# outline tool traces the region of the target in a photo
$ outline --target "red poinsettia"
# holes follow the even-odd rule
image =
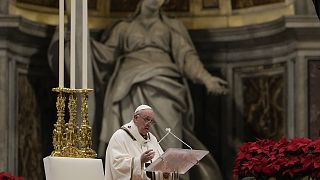
[[[14,176],[12,175],[8,172],[0,172],[0,180],[24,180],[24,178],[22,177]]]
[[[286,178],[291,179],[294,177],[299,177],[310,176],[316,178],[320,178],[320,139],[313,141],[307,138],[296,138],[290,139],[282,138],[278,141],[268,140],[268,139],[245,143],[241,146],[236,158],[233,173],[235,179],[240,179],[244,177],[255,177],[258,179],[266,179],[273,177],[282,179]]]

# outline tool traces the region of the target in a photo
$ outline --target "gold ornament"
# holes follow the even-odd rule
[[[51,154],[51,156],[63,157],[84,158],[96,158],[97,156],[96,152],[91,149],[92,141],[92,129],[90,126],[88,116],[88,93],[94,90],[92,89],[80,89],[58,88],[53,88],[53,92],[58,92],[57,103],[56,101],[57,115],[57,121],[54,126],[53,135],[53,142],[54,150]],[[82,121],[79,129],[77,125],[77,94],[80,94],[82,99],[81,104],[81,115]],[[69,108],[69,120],[66,124],[64,118],[65,116],[65,101],[66,99],[65,94],[69,94],[68,110]]]

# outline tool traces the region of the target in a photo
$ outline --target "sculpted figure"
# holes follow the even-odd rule
[[[104,155],[106,146],[113,133],[123,125],[129,122],[136,107],[142,104],[147,104],[152,107],[158,122],[150,131],[159,139],[166,133],[165,128],[170,128],[173,133],[184,140],[195,149],[205,149],[201,142],[194,136],[193,131],[194,124],[193,113],[193,105],[187,83],[187,78],[195,83],[199,83],[205,85],[209,93],[218,94],[224,94],[228,91],[226,87],[227,82],[217,77],[211,75],[203,66],[195,49],[187,31],[183,24],[177,20],[168,17],[162,12],[161,8],[166,0],[141,0],[138,4],[135,12],[130,18],[120,21],[113,26],[100,41],[91,40],[90,46],[91,52],[91,60],[94,88],[96,92],[96,100],[97,102],[103,98],[103,103],[96,104],[96,108],[103,109],[102,119],[96,123],[100,127],[99,122],[101,121],[101,128],[99,148],[100,157]],[[200,164],[198,169],[203,176],[199,176],[199,179],[222,179],[219,169],[212,157],[210,156]],[[182,147],[182,143],[174,139],[170,139],[170,141],[163,141],[161,145],[164,149],[171,147]],[[49,58],[53,65],[53,50],[49,49]],[[51,46],[52,49],[55,41],[53,40]]]

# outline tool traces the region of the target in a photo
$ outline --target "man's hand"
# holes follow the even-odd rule
[[[141,154],[141,158],[140,156],[141,161],[141,165],[142,165],[147,162],[151,160],[152,160],[155,155],[155,152],[151,149],[149,150],[148,150]]]

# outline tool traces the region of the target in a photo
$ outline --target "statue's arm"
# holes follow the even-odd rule
[[[184,76],[196,83],[204,84],[207,88],[208,92],[216,94],[223,94],[227,93],[227,82],[219,77],[213,76],[206,70],[200,60],[195,48],[187,31],[181,22],[176,22],[174,27],[176,32],[172,33],[171,39],[172,45],[172,52],[174,56],[176,62],[178,63],[182,73]]]
[[[190,79],[194,82],[197,83],[203,84],[206,86],[207,90],[209,93],[218,94],[225,94],[228,92],[227,85],[228,83],[224,80],[216,76],[212,76],[203,66],[203,65],[196,54],[192,53],[189,54],[185,57],[188,58],[185,62],[184,69],[184,74]]]

